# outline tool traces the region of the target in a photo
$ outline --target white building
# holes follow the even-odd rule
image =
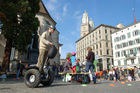
[[[140,66],[140,21],[136,23],[122,28],[123,29],[118,30],[112,34],[112,39],[113,49],[114,65],[115,67],[130,68],[134,66]]]

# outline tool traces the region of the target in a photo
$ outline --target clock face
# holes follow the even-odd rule
[[[86,23],[86,18],[83,18],[82,21],[82,23]]]

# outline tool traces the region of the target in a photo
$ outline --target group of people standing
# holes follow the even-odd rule
[[[135,65],[134,68],[125,69],[119,68],[113,68],[109,70],[104,70],[102,75],[104,79],[109,80],[121,81],[125,80],[134,81],[140,81],[140,68],[137,68]]]
[[[77,71],[81,70],[80,69],[80,63],[79,65],[80,59],[76,59],[75,54],[76,56],[76,53],[72,53],[72,56],[70,57],[66,57],[66,61],[64,65],[64,71],[63,72],[64,74],[68,72],[77,73]],[[96,84],[96,77],[94,71],[93,72],[94,67],[95,67],[93,63],[95,59],[95,55],[94,52],[93,52],[91,47],[88,47],[87,49],[88,53],[86,57],[86,63],[85,68],[86,66],[85,71],[88,72],[89,72],[89,69],[92,75],[92,78],[90,79],[91,81],[91,83]]]

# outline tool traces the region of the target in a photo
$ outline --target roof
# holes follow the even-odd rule
[[[78,40],[77,39],[76,43],[91,33],[102,26],[107,27],[118,29],[120,28],[118,28],[113,26],[102,24],[101,24],[98,26],[90,32]]]
[[[57,23],[53,20],[48,11],[44,5],[42,1],[43,0],[41,0],[39,4],[40,7],[39,14],[43,14],[48,16],[52,21],[52,23],[53,21],[55,25]]]
[[[140,23],[140,21],[137,21],[137,22],[124,27],[120,29],[113,32],[112,34],[120,31],[121,30],[125,29],[136,24]]]

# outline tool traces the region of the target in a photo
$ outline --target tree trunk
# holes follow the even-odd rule
[[[4,53],[4,55],[2,63],[2,71],[5,72],[7,71],[5,70],[9,70],[9,66],[11,53],[12,45],[12,40],[11,39],[7,39],[6,41],[6,45]]]

